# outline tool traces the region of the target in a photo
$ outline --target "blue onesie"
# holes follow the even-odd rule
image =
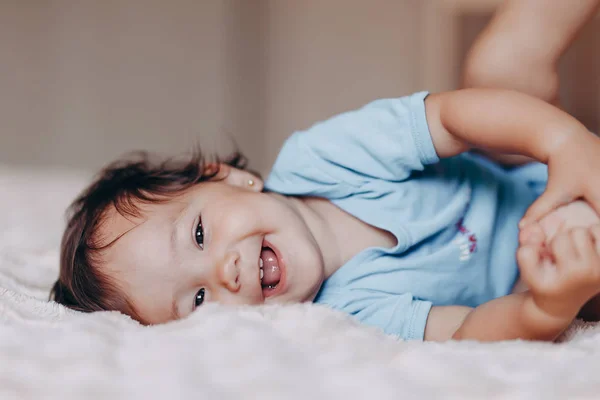
[[[266,183],[266,189],[286,195],[322,197],[364,222],[394,234],[398,242],[394,248],[369,248],[359,253],[325,281],[315,301],[349,313],[365,323],[406,339],[423,339],[426,320],[432,305],[462,305],[474,307],[493,299],[510,293],[518,277],[515,255],[518,243],[518,222],[528,207],[544,189],[547,177],[546,165],[535,163],[508,171],[483,158],[469,154],[441,160],[437,156],[427,124],[424,103],[427,93],[422,92],[402,98],[377,100],[358,110],[345,113],[315,125],[306,131],[293,134],[285,143]]]

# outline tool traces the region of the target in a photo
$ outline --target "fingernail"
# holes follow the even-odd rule
[[[518,225],[520,229],[523,229],[528,223],[529,222],[525,219],[522,219],[519,223]]]

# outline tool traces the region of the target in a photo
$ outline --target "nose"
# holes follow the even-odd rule
[[[224,256],[222,260],[218,266],[217,273],[218,278],[221,284],[229,290],[233,292],[237,292],[240,288],[240,272],[238,262],[240,257],[238,253],[234,251],[228,251]]]

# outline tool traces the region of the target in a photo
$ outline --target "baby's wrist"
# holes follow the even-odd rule
[[[557,329],[564,329],[575,319],[580,308],[574,301],[567,301],[544,299],[537,298],[530,292],[524,303],[524,313],[528,319],[541,329],[554,327]]]
[[[589,144],[590,140],[596,139],[586,128],[574,119],[570,125],[553,127],[553,131],[543,135],[546,140],[542,140],[543,144],[541,144],[543,149],[542,154],[545,159],[539,160],[550,164],[554,160],[562,158],[566,154],[577,154]]]

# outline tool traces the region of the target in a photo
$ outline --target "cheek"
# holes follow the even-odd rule
[[[252,217],[257,215],[257,208],[255,202],[251,201],[243,194],[239,194],[237,195],[232,195],[217,197],[214,199],[204,208],[203,213],[207,219],[210,216],[211,222],[216,223],[221,225],[225,224],[234,225],[243,223],[244,221],[251,223],[254,218]]]

